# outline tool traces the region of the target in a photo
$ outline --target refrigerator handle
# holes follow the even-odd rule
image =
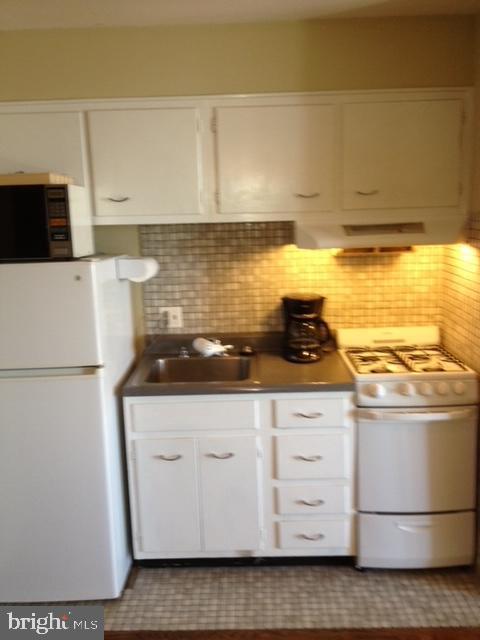
[[[155,276],[159,269],[158,262],[152,257],[141,258],[126,256],[121,256],[116,259],[116,266],[117,278],[120,280],[129,280],[133,282],[143,282]]]

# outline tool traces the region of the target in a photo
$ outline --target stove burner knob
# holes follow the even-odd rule
[[[448,394],[450,389],[448,383],[444,382],[439,382],[436,386],[436,392],[440,395],[446,395]]]
[[[374,383],[375,384],[370,384],[366,386],[366,394],[369,396],[376,398],[381,398],[385,396],[386,394],[386,390],[384,386],[380,384]]]
[[[418,386],[419,393],[424,396],[428,396],[432,395],[433,391],[433,388],[431,384],[426,382],[421,382]]]
[[[453,384],[453,391],[458,395],[462,395],[466,392],[466,387],[464,382],[463,382],[458,381]]]
[[[411,396],[415,395],[415,388],[413,384],[407,382],[399,384],[398,389],[399,393],[402,395],[407,396]]]

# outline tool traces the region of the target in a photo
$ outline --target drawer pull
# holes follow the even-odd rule
[[[308,199],[315,198],[320,196],[320,193],[318,192],[306,193],[301,193],[297,192],[293,194],[296,196],[294,197]]]
[[[303,456],[305,455],[297,455],[293,457],[295,458],[295,459],[307,462],[314,462],[319,461],[323,459],[323,456],[321,455]]]
[[[131,199],[127,196],[124,197],[117,198],[111,197],[107,197],[107,200],[111,201],[109,202],[121,203],[125,202]]]
[[[164,461],[174,461],[178,460],[182,458],[182,454],[174,454],[170,455],[160,454],[153,457],[160,459]]]
[[[234,457],[235,454],[232,452],[228,452],[220,454],[212,452],[211,452],[206,455],[210,457],[217,459],[228,459]]]
[[[321,540],[325,538],[325,535],[321,533],[311,534],[307,534],[303,533],[298,535],[299,538],[304,539],[310,541],[316,541]]]
[[[325,501],[322,499],[306,500],[308,499],[300,499],[296,501],[298,502],[296,503],[311,507],[315,507],[320,506],[325,504]]]
[[[374,190],[366,191],[357,190],[356,193],[357,194],[361,196],[367,196],[376,195],[380,192],[379,191],[378,189],[372,189]]]
[[[296,412],[293,414],[295,418],[296,417],[308,419],[314,419],[318,418],[323,417],[324,414],[320,412],[305,413],[301,412]]]

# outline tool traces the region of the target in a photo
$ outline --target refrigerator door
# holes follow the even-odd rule
[[[88,366],[102,364],[100,332],[97,309],[98,302],[94,262],[80,261],[7,264],[0,265],[0,369],[25,369]]]
[[[66,375],[49,374],[40,376],[19,375],[11,378],[0,377],[0,510],[2,522],[0,528],[0,602],[35,602],[113,598],[119,595],[125,579],[129,561],[127,555],[122,565],[115,558],[115,547],[125,535],[123,507],[112,490],[112,485],[118,482],[120,462],[112,463],[112,448],[109,444],[109,421],[104,402],[103,369],[86,369]],[[114,454],[120,459],[120,448]]]

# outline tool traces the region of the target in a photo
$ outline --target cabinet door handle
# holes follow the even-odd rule
[[[323,456],[321,455],[303,456],[305,455],[297,455],[293,457],[298,460],[309,462],[313,462],[318,461],[323,459]]]
[[[305,413],[301,412],[296,412],[293,414],[295,418],[296,417],[308,419],[313,419],[321,417],[323,417],[324,414],[320,412]]]
[[[362,196],[369,196],[376,195],[380,192],[379,191],[378,189],[374,189],[369,191],[356,190],[356,194]]]
[[[321,533],[313,534],[307,534],[303,533],[298,535],[298,537],[306,540],[313,541],[317,541],[325,538],[325,535]]]
[[[130,197],[125,196],[125,197],[116,198],[112,197],[108,197],[107,200],[112,201],[110,202],[121,203],[130,200]]]
[[[170,455],[160,454],[153,457],[160,459],[164,461],[174,461],[178,460],[182,458],[182,454],[174,454]]]
[[[322,499],[306,500],[308,499],[301,499],[297,500],[297,503],[300,504],[307,506],[312,507],[320,506],[325,504],[325,501]]]
[[[320,196],[320,192],[314,192],[312,193],[307,193],[309,194],[301,193],[294,193],[295,197],[299,198],[310,199],[315,198]]]
[[[233,452],[229,452],[218,454],[220,453],[209,452],[211,453],[205,454],[209,457],[211,457],[217,459],[228,459],[234,457],[235,454]]]

